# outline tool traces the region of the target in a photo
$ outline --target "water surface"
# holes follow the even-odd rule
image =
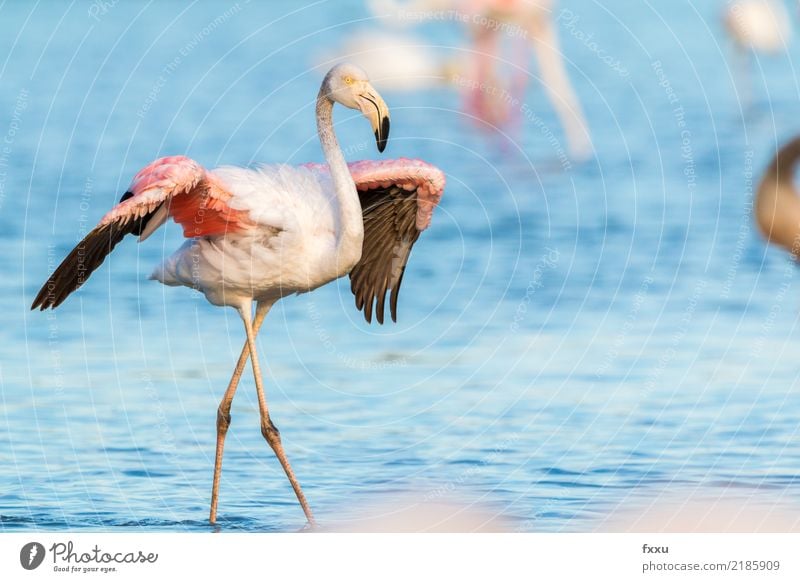
[[[800,274],[781,252],[766,248],[749,220],[754,182],[777,144],[797,132],[796,42],[784,56],[757,59],[742,78],[719,24],[719,5],[563,1],[579,20],[559,25],[563,49],[592,131],[594,154],[586,163],[560,163],[563,136],[535,76],[525,100],[557,139],[557,147],[528,119],[512,134],[481,134],[459,111],[455,90],[384,91],[392,112],[392,139],[385,155],[420,157],[444,169],[449,185],[431,228],[418,241],[406,272],[398,325],[368,326],[355,309],[346,281],[282,302],[272,312],[259,339],[269,402],[287,450],[312,505],[322,523],[346,523],[371,503],[456,500],[500,514],[521,531],[590,531],[620,509],[667,493],[684,498],[724,495],[748,504],[800,502],[797,323]],[[324,1],[306,6],[294,2],[190,4],[120,2],[102,13],[90,13],[92,4],[4,4],[0,10],[0,133],[5,134],[0,188],[0,530],[207,530],[217,407],[245,335],[236,312],[212,307],[189,290],[165,288],[146,279],[153,266],[180,244],[180,228],[165,228],[143,245],[124,243],[84,287],[56,312],[30,313],[27,307],[47,274],[118,198],[137,169],[160,155],[184,153],[205,164],[321,161],[312,108],[322,72],[314,62],[358,31],[378,25],[359,3]],[[253,382],[247,378],[234,401],[223,474],[220,513],[222,530],[291,531],[303,526],[302,512],[261,435]],[[351,158],[377,157],[366,124],[353,112],[337,110],[337,131]],[[446,56],[458,53],[464,35],[453,22],[424,23],[418,32]],[[598,59],[598,47],[624,64],[627,76]],[[749,77],[749,98],[736,89]]]

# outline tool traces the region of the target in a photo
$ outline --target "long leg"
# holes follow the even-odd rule
[[[231,419],[230,414],[231,405],[240,379],[247,362],[250,353],[249,344],[246,340],[244,345],[229,384],[217,410],[217,434],[215,464],[212,488],[211,505],[209,520],[211,524],[216,523],[219,487],[225,439]],[[256,309],[255,320],[253,324],[254,334],[257,334],[270,307],[271,303],[259,303]]]
[[[468,87],[465,92],[465,110],[476,117],[479,123],[486,123],[493,127],[503,124],[505,113],[505,102],[496,96],[500,89],[498,85],[499,81],[495,74],[499,49],[497,35],[485,27],[479,26],[472,26],[471,31],[474,47],[472,58],[471,74],[480,87]]]
[[[261,428],[262,434],[280,462],[285,472],[309,523],[315,526],[315,520],[306,499],[290,465],[282,445],[279,431],[271,421],[263,388],[262,381],[255,340],[255,333],[251,320],[251,310],[249,304],[240,309],[246,331],[254,377],[257,391],[261,421]]]
[[[591,153],[591,141],[587,124],[579,101],[571,85],[559,47],[558,38],[552,21],[544,15],[530,29],[534,49],[537,59],[544,88],[559,118],[564,130],[571,155],[579,160],[585,160]]]

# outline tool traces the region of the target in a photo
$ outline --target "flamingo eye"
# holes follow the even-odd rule
[[[348,76],[345,76],[343,80],[346,85],[351,85],[353,84],[353,80],[352,77]]]

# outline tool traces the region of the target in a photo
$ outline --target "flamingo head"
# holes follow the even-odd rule
[[[388,139],[390,124],[388,108],[383,99],[370,83],[367,75],[361,68],[349,63],[345,63],[334,66],[327,74],[322,85],[321,94],[327,96],[331,101],[339,103],[349,108],[359,110],[370,121],[377,143],[377,147],[380,152],[384,151]]]

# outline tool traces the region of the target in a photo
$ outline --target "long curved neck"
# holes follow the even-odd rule
[[[341,257],[343,251],[357,251],[360,258],[364,230],[361,205],[353,180],[333,130],[332,116],[333,102],[321,89],[317,99],[316,108],[317,128],[324,155],[329,167],[339,206],[337,249]]]

